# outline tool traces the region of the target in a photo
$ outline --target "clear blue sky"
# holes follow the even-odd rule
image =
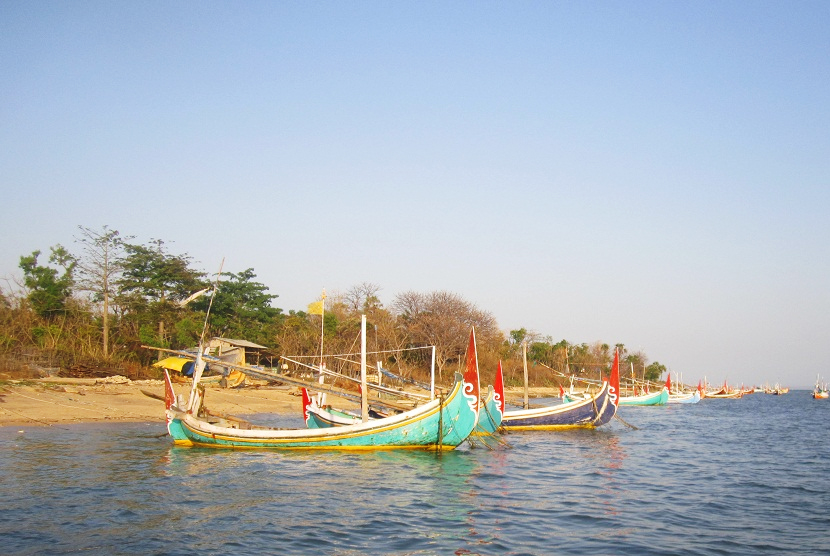
[[[76,227],[108,225],[143,242],[161,237],[175,253],[188,252],[202,269],[214,272],[223,256],[230,271],[253,268],[284,310],[304,309],[323,289],[340,292],[364,281],[379,284],[385,304],[402,291],[452,291],[494,315],[505,332],[524,327],[559,341],[622,343],[688,379],[811,386],[818,372],[830,380],[830,2],[638,1],[634,2],[32,2],[0,0],[0,191],[2,198],[0,278],[19,276],[18,257],[60,243],[75,250]]]

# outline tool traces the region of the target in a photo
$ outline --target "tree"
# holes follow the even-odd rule
[[[109,330],[110,302],[115,292],[116,279],[123,268],[123,262],[121,258],[124,242],[118,231],[109,229],[105,224],[100,231],[78,225],[80,236],[75,240],[82,245],[83,254],[78,263],[79,278],[78,283],[79,288],[92,294],[92,301],[102,303],[103,352],[104,358],[109,358]]]
[[[377,295],[382,288],[374,283],[364,282],[350,288],[346,293],[339,296],[343,303],[354,313],[365,313],[382,306]]]
[[[154,247],[124,243],[123,247],[125,254],[121,262],[122,269],[120,278],[117,282],[121,293],[138,293],[147,303],[160,302],[181,302],[197,290],[207,287],[203,273],[190,268],[190,258],[187,254],[181,255],[170,255],[165,248],[163,240],[153,240]]]
[[[444,291],[438,291],[426,294],[409,291],[398,295],[393,303],[393,308],[398,314],[410,340],[415,345],[434,345],[439,379],[443,379],[443,372],[448,363],[455,361],[460,365],[466,351],[470,328],[475,325],[478,350],[479,354],[484,350],[480,348],[486,345],[497,346],[501,345],[504,339],[498,328],[494,317],[489,313],[482,311],[456,294]]]
[[[655,361],[647,366],[645,369],[645,380],[655,382],[660,381],[662,374],[667,370],[666,366],[659,363],[660,362]]]
[[[140,342],[163,346],[168,345],[165,330],[165,323],[175,324],[181,316],[181,310],[190,295],[209,286],[204,280],[204,273],[191,269],[189,255],[173,255],[168,253],[162,240],[152,240],[152,246],[123,244],[125,255],[122,260],[122,271],[117,283],[119,291],[117,301],[131,322],[138,327]],[[158,331],[157,335],[151,330],[157,326]]]
[[[228,278],[220,283],[211,310],[211,326],[222,334],[262,343],[268,340],[269,336],[266,326],[270,324],[281,314],[281,309],[273,307],[270,303],[279,296],[267,293],[268,287],[262,283],[254,281],[255,275],[253,268],[249,268],[237,274],[229,272],[222,275]],[[194,306],[207,310],[208,300],[202,299]]]
[[[63,274],[59,276],[59,271],[51,267],[38,265],[38,258],[42,252],[35,251],[29,256],[20,256],[19,267],[24,271],[24,284],[29,291],[27,297],[34,311],[42,317],[49,317],[65,311],[67,300],[71,297],[74,281],[73,277],[77,262],[74,258],[65,248],[58,244],[52,247],[49,262],[63,268]]]

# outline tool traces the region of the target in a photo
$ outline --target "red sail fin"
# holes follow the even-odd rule
[[[498,410],[503,414],[505,409],[504,392],[504,386],[503,375],[501,359],[498,364],[494,387],[495,392],[498,406]]]
[[[620,388],[619,361],[619,354],[616,348],[613,362],[609,386],[609,392],[612,402],[615,406],[619,404]]]
[[[176,401],[176,397],[172,385],[167,369],[164,370],[165,378],[165,409],[170,409]]]
[[[476,412],[478,411],[480,392],[478,366],[474,328],[471,330],[466,361],[466,369],[463,378],[465,385],[465,394],[473,396],[475,401],[473,408]]]
[[[665,385],[668,391],[671,393],[671,381],[670,372],[667,377],[666,383]]]
[[[312,403],[310,395],[308,391],[305,387],[302,387],[302,406],[304,423],[308,421],[308,408]]]

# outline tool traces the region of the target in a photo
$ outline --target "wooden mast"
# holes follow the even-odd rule
[[[364,313],[361,317],[361,359],[360,363],[361,375],[361,414],[363,423],[368,422],[369,418],[368,392],[367,375],[366,335],[366,316]]]
[[[526,351],[527,353],[527,345],[526,341],[522,343],[523,364],[524,378],[524,409],[529,409],[528,379],[528,373]]]

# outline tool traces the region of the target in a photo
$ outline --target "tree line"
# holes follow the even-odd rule
[[[558,342],[523,328],[503,334],[493,315],[452,292],[399,292],[386,307],[379,299],[380,286],[365,282],[327,296],[322,316],[317,310],[284,310],[273,305],[278,296],[257,280],[254,268],[212,275],[195,267],[190,255],[171,253],[165,241],[154,239],[145,244],[106,226],[99,229],[78,226],[75,253],[60,244],[51,247],[47,258],[40,250],[20,257],[21,281],[0,291],[0,371],[15,371],[34,366],[57,368],[65,375],[104,375],[116,372],[135,378],[156,377],[158,371],[150,366],[160,353],[141,346],[183,350],[197,345],[207,321],[207,336],[242,339],[268,347],[271,355],[320,356],[321,339],[326,353],[355,353],[362,314],[367,315],[370,356],[397,373],[419,380],[427,379],[433,351],[412,348],[435,345],[436,380],[448,384],[463,363],[470,326],[475,326],[482,381],[492,380],[498,361],[502,360],[507,384],[522,384],[526,359],[530,383],[537,386],[567,385],[566,374],[597,380],[608,374],[615,347],[620,349],[623,373],[633,368],[638,378],[659,381],[666,368],[658,362],[649,363],[643,352],[631,353],[622,344]]]

